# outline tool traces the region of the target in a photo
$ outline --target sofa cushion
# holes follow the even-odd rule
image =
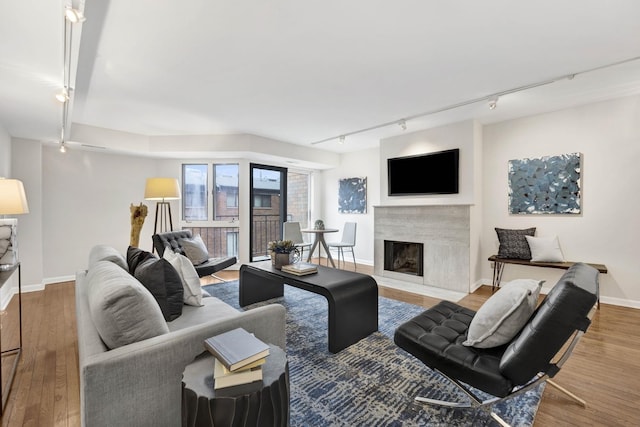
[[[156,300],[166,321],[170,321],[175,319],[180,316],[182,312],[184,293],[182,282],[180,276],[174,267],[165,259],[160,259],[152,257],[138,264],[134,272],[134,277],[139,280],[142,285],[148,289]]]
[[[540,290],[543,282],[530,279],[518,279],[505,284],[480,307],[470,323],[466,340],[462,345],[480,348],[492,348],[508,343],[521,330],[535,310]]]
[[[127,262],[123,255],[119,251],[112,247],[107,245],[99,244],[91,248],[89,255],[89,260],[88,264],[89,270],[96,262],[104,260],[112,262],[119,266],[125,270],[128,270]]]
[[[173,266],[181,277],[184,293],[184,303],[190,305],[197,306],[201,306],[203,294],[199,277],[193,265],[189,259],[182,255],[176,253],[171,250],[165,250],[163,257],[165,259]]]
[[[129,272],[133,275],[138,265],[150,258],[155,258],[156,256],[152,253],[133,246],[129,246],[127,250],[127,255],[126,259]]]
[[[517,259],[531,260],[531,253],[525,237],[526,235],[533,236],[537,228],[534,227],[526,229],[507,229],[495,228],[499,242],[498,258]]]
[[[175,320],[167,323],[169,330],[174,331],[190,327],[194,325],[219,321],[241,316],[242,312],[236,309],[215,297],[207,297],[202,300],[202,306],[198,307],[186,305],[183,308],[183,314]]]
[[[179,241],[187,258],[196,266],[204,263],[208,261],[209,257],[208,251],[200,235],[197,235],[191,238],[183,238],[179,239]]]
[[[107,347],[112,349],[167,333],[169,330],[158,305],[149,291],[124,269],[112,262],[102,260],[95,263],[89,270],[87,274],[87,297],[90,311],[93,322],[101,338]]]

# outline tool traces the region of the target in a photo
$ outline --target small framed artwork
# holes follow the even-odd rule
[[[509,214],[581,214],[581,153],[570,153],[561,155],[527,159],[510,160],[508,170],[509,196]]]
[[[366,213],[367,200],[366,197],[367,177],[357,177],[353,178],[339,179],[338,209],[339,213],[353,213],[362,214]]]

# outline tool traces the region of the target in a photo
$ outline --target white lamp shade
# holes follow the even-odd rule
[[[146,182],[145,193],[144,198],[147,200],[173,200],[180,199],[180,187],[177,179],[173,178],[148,178]]]
[[[24,190],[23,184],[20,180],[14,179],[8,179],[0,178],[0,215],[24,214],[29,212],[26,196]]]

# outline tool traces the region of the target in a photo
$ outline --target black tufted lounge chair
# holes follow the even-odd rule
[[[468,329],[475,312],[448,301],[443,301],[403,324],[395,330],[394,340],[397,345],[449,379],[469,397],[468,403],[442,401],[420,397],[415,400],[425,403],[458,408],[478,408],[489,412],[494,419],[503,425],[509,425],[490,409],[492,405],[526,391],[545,381],[585,405],[583,401],[550,380],[559,371],[590,324],[599,295],[598,271],[586,264],[577,263],[565,273],[540,304],[521,331],[511,342],[499,347],[485,349],[464,346]],[[473,387],[496,397],[482,401],[468,386]]]
[[[180,239],[187,238],[191,238],[192,234],[190,230],[181,230],[155,234],[152,237],[154,248],[161,257],[167,247],[175,252],[184,255],[184,251],[181,244]],[[222,257],[220,258],[210,258],[205,263],[194,266],[199,277],[212,276],[219,280],[225,281],[214,274],[228,267],[235,264],[237,261],[236,257]]]

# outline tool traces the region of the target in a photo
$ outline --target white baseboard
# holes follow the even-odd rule
[[[626,299],[622,298],[604,296],[600,296],[600,301],[601,303],[619,306],[637,309],[640,309],[640,301]],[[484,284],[491,287],[492,281],[487,279],[481,279],[480,281],[476,282],[477,286],[470,292],[474,292],[480,286]],[[552,286],[543,286],[540,293],[546,295],[552,288]]]

